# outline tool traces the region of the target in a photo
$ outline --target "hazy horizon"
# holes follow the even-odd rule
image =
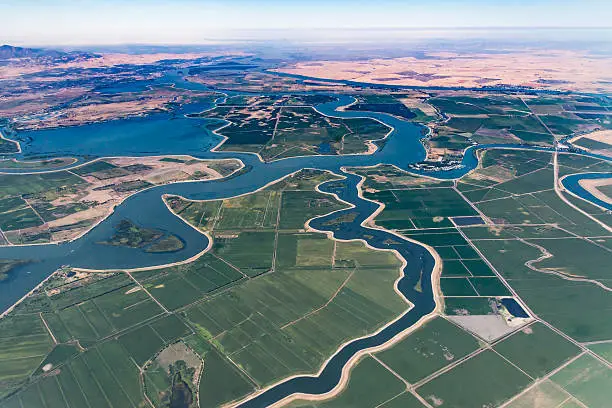
[[[119,44],[200,45],[235,41],[296,40],[319,42],[326,41],[348,41],[355,32],[366,31],[389,34],[395,32],[420,33],[435,39],[438,31],[460,30],[464,35],[470,31],[481,33],[485,31],[538,29],[555,30],[603,30],[610,41],[612,3],[598,0],[571,1],[533,0],[511,0],[500,3],[481,0],[433,0],[428,2],[405,0],[380,0],[376,2],[337,0],[326,1],[318,0],[287,2],[276,0],[265,0],[255,3],[244,0],[209,1],[181,0],[173,1],[137,0],[127,3],[116,0],[101,1],[85,0],[59,0],[52,3],[36,0],[5,1],[0,6],[0,13],[7,17],[0,29],[0,42],[13,45],[32,46],[115,45]],[[399,35],[398,39],[410,40]]]

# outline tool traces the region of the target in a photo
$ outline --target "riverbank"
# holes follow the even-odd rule
[[[605,179],[583,179],[579,180],[579,184],[586,190],[594,196],[600,200],[612,205],[612,198],[608,196],[603,192],[599,189],[602,187],[612,186],[612,178],[607,178]]]

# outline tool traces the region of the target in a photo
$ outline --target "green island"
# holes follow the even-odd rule
[[[234,101],[245,105],[221,105],[210,111],[206,112],[205,117],[210,118],[223,119],[230,124],[217,126],[216,132],[228,138],[218,148],[222,150],[256,152],[266,161],[276,160],[289,157],[329,154],[350,154],[371,152],[373,148],[368,145],[369,141],[383,140],[391,129],[380,122],[367,118],[343,119],[325,116],[315,110],[311,104],[320,100],[311,98],[295,101],[296,105],[284,106],[286,100],[264,100],[256,99],[236,100],[234,96]]]
[[[100,241],[98,244],[118,246],[123,246],[133,248],[143,248],[147,252],[169,252],[176,251],[184,247],[184,244],[180,238],[172,234],[168,234],[158,230],[140,227],[136,225],[129,220],[125,219],[120,222],[115,228],[115,233],[109,241]]]

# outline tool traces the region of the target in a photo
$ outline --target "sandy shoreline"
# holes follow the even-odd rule
[[[5,153],[8,154],[15,154],[22,153],[21,145],[19,141],[15,140],[5,137],[3,133],[0,130],[0,139],[2,139],[8,141],[9,143],[13,143],[16,144],[17,148],[17,151],[15,152]]]
[[[83,268],[73,268],[79,271],[96,273],[122,271],[127,272],[134,272],[148,270],[159,269],[188,263],[194,261],[212,248],[212,238],[206,233],[194,227],[181,217],[177,215],[169,208],[167,203],[162,195],[160,198],[171,213],[179,218],[188,225],[192,226],[199,232],[207,236],[209,242],[207,248],[186,260],[176,262],[168,264],[151,266],[142,268],[124,269],[114,269],[102,270]],[[69,240],[58,242],[31,244],[26,244],[6,245],[9,246],[30,246],[35,247],[41,245],[58,245],[61,243],[71,242],[81,238],[88,233],[99,224],[105,220],[114,212],[115,208],[128,198],[133,195],[158,186],[152,186],[134,193],[126,197],[119,203],[111,208],[107,215],[102,218],[97,222],[77,236]],[[0,320],[4,317],[27,298],[31,294],[38,289],[52,277],[58,271],[54,271],[34,288],[7,309],[0,314]],[[227,176],[228,178],[245,167],[244,163],[240,159],[235,159],[242,165]],[[187,180],[180,183],[191,182],[200,182],[204,180]],[[164,155],[158,157],[170,157],[174,155]],[[99,158],[95,160],[102,160],[105,158]]]
[[[612,197],[608,196],[599,189],[599,187],[608,186],[612,185],[612,178],[605,178],[603,179],[582,179],[578,181],[579,185],[589,192],[595,197],[609,204],[612,204]]]
[[[22,244],[10,244],[5,246],[31,246],[33,247],[45,245],[57,245],[72,242],[83,237],[98,225],[112,215],[116,207],[120,206],[123,202],[132,196],[154,188],[169,184],[188,183],[204,182],[208,181],[217,180],[224,177],[212,177],[207,179],[185,180],[167,183],[155,184],[132,193],[124,197],[112,206],[105,215],[93,224],[76,236],[69,239],[50,242]],[[196,160],[200,160],[204,162],[218,162],[234,160],[240,163],[240,167],[236,169],[225,177],[231,177],[245,167],[244,162],[239,159],[198,159],[189,155],[159,155],[155,156],[142,156],[148,158],[183,157],[190,157]],[[16,175],[51,173],[55,172],[66,171],[85,166],[98,161],[113,159],[139,158],[135,156],[110,156],[108,157],[101,157],[66,169],[52,170],[34,173],[19,173]],[[14,175],[14,173],[9,174]]]

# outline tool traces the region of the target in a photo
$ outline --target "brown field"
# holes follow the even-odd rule
[[[537,88],[608,92],[612,90],[610,78],[611,59],[602,57],[595,58],[585,52],[552,50],[546,52],[525,50],[525,51],[494,54],[478,54],[462,55],[450,52],[439,52],[427,54],[431,59],[419,59],[412,57],[350,61],[316,61],[299,63],[278,69],[277,71],[320,78],[346,80],[396,85],[421,86],[447,86],[478,87],[504,84]]]
[[[217,56],[224,53],[214,52],[216,53],[184,53],[178,54],[170,53],[136,54],[110,53],[101,55],[101,57],[63,63],[53,64],[52,67],[56,69],[83,68],[95,68],[110,67],[119,65],[130,64],[134,65],[151,64],[164,60],[190,60],[212,55]],[[27,59],[15,59],[13,64],[0,67],[0,78],[6,79],[15,78],[27,74],[31,74],[44,71],[51,67],[47,64],[39,64]],[[227,55],[247,55],[239,52],[227,53]]]
[[[13,119],[14,129],[27,130],[80,125],[90,123],[144,115],[156,111],[167,110],[168,103],[186,103],[196,97],[204,97],[210,94],[206,92],[196,92],[177,90],[170,88],[155,88],[141,93],[108,97],[94,94],[85,100],[75,102],[69,106],[51,112],[47,109],[62,101],[59,96],[53,99],[45,98],[35,92],[29,100],[22,100],[11,97],[0,98],[0,115],[21,115]],[[85,94],[88,89],[78,88],[71,91],[67,90],[64,102],[75,98],[75,93],[82,89],[81,94]],[[23,98],[21,95],[16,98]]]

